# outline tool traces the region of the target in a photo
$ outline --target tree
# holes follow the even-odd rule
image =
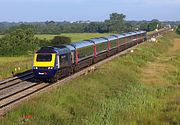
[[[160,29],[161,27],[161,22],[156,19],[153,19],[148,25],[148,31],[152,31],[156,29]]]
[[[119,33],[123,32],[125,29],[125,23],[124,19],[126,16],[122,14],[115,13],[111,13],[113,14],[110,14],[110,19],[109,20],[105,20],[105,22],[108,27],[110,32],[114,32]]]
[[[128,32],[136,30],[135,29],[135,27],[133,27],[132,23],[126,23],[125,26],[125,32]]]
[[[89,33],[97,32],[98,28],[98,24],[94,22],[89,23],[91,24],[86,25],[86,26],[84,30],[86,32],[91,32]]]
[[[98,27],[97,32],[101,33],[105,33],[109,32],[108,26],[107,26],[105,22],[100,22],[102,23],[98,23]]]
[[[150,25],[146,22],[144,22],[140,24],[140,30],[143,30],[148,31],[148,25]]]
[[[11,33],[4,35],[6,36],[1,39],[1,48],[0,48],[1,50],[0,55],[5,56],[11,56],[26,55],[30,52],[34,52],[34,50],[38,47],[38,43],[35,40],[34,34],[32,30],[30,29],[14,29],[16,30],[9,32]]]
[[[63,36],[56,36],[52,39],[51,44],[53,45],[66,44],[71,43],[71,39],[69,37]]]
[[[14,26],[10,28],[5,32],[7,33],[11,33],[17,29],[23,29],[21,30],[31,29],[34,33],[34,26],[29,24],[19,24],[21,25]]]
[[[177,30],[176,28],[176,33],[180,35],[180,26],[179,24]]]

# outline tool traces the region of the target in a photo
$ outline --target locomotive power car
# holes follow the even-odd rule
[[[33,70],[34,75],[36,79],[39,79],[47,81],[54,82],[61,78],[69,75],[80,70],[81,69],[106,58],[138,44],[145,41],[147,37],[146,31],[136,31],[134,32],[130,32],[121,34],[117,34],[105,37],[95,38],[78,42],[74,42],[70,44],[66,45],[62,45],[43,47],[35,53],[34,59]]]

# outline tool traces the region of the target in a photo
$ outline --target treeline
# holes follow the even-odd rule
[[[155,19],[149,22],[143,22],[139,24],[139,29],[147,31],[152,31],[156,29],[160,29],[166,26],[158,20]]]
[[[17,28],[0,39],[0,56],[15,56],[26,55],[30,55],[34,54],[35,50],[39,49],[40,47],[47,46],[51,46],[60,44],[69,43],[71,42],[71,39],[69,37],[61,36],[56,36],[51,40],[49,41],[45,39],[44,40],[38,39],[38,38],[34,36],[34,33],[32,29],[28,28],[27,29],[23,28]]]
[[[79,22],[62,22],[60,23],[52,21],[48,21],[43,23],[25,23],[14,26],[5,31],[4,33],[8,33],[12,31],[17,28],[31,28],[34,32],[36,34],[53,34],[70,33],[83,33],[85,32],[90,33],[94,32],[93,33],[97,32],[100,33],[114,32],[118,33],[125,32],[127,28],[126,27],[125,20],[125,15],[116,13],[112,13],[111,15],[110,13],[110,19],[108,19],[103,22],[87,22],[83,21]],[[131,30],[133,30],[132,28]]]
[[[159,28],[164,27],[164,24],[159,21],[155,19],[151,21],[125,21],[125,17],[127,17],[123,14],[114,13],[110,14],[110,18],[102,22],[95,22],[85,21],[69,22],[63,21],[65,22],[56,22],[52,21],[28,23],[10,23],[9,25],[5,23],[0,23],[0,34],[4,34],[12,32],[15,29],[19,28],[21,29],[28,28],[32,29],[35,34],[52,34],[71,33],[83,33],[85,32],[90,33],[94,32],[93,33],[97,32],[98,33],[106,33],[108,32],[119,33],[137,30],[142,30],[151,31],[157,29],[155,28]]]

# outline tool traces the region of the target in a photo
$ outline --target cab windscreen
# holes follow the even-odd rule
[[[38,62],[50,62],[52,59],[52,54],[38,54],[36,60]]]

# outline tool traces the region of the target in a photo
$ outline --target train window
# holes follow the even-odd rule
[[[68,60],[68,54],[64,54],[59,56],[60,60],[59,58],[60,62],[60,67],[62,68],[63,67],[67,67],[69,65]]]
[[[107,47],[107,42],[102,42],[104,43],[100,43],[96,44],[96,50],[97,54],[107,50],[108,46]]]
[[[41,62],[50,62],[52,59],[52,55],[50,54],[38,54],[36,60],[36,61]]]
[[[115,40],[110,41],[110,47],[113,48],[117,46],[117,39]]]
[[[124,43],[124,38],[120,38],[119,41],[120,44]]]
[[[90,56],[92,56],[94,52],[92,44],[91,46],[81,47],[83,48],[78,48],[78,58],[80,59]]]

